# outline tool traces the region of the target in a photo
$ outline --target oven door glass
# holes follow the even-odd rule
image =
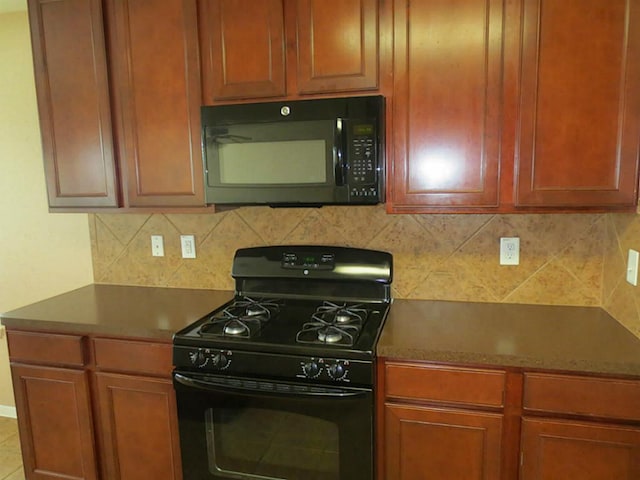
[[[349,388],[313,387],[295,384],[192,374],[176,374],[174,383],[176,387],[184,479],[329,480],[371,480],[373,451],[373,399],[371,390]]]

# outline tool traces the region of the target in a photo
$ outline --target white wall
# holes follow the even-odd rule
[[[0,313],[91,283],[93,279],[87,214],[49,214],[48,210],[42,156],[27,13],[26,11],[0,14]],[[9,371],[6,336],[0,329],[0,415],[10,412],[14,403]]]

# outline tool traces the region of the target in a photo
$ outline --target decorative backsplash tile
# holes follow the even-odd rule
[[[623,219],[610,220],[611,215],[596,214],[460,215],[387,215],[383,206],[369,207],[325,207],[318,209],[273,209],[266,207],[249,207],[213,214],[94,214],[89,216],[95,281],[101,283],[200,288],[233,289],[234,285],[230,273],[231,263],[235,249],[252,246],[280,244],[332,244],[386,250],[394,255],[393,293],[396,298],[406,298],[572,305],[601,305],[604,279],[613,284],[619,274],[603,275],[604,252],[612,244],[615,233],[627,224]],[[499,266],[499,240],[500,236],[519,236],[521,248],[519,266]],[[197,259],[181,259],[179,234],[195,234]],[[165,257],[151,257],[150,237],[153,233],[164,235]],[[609,298],[618,298],[616,286],[608,285]],[[614,265],[617,257],[606,261]]]
[[[627,255],[630,248],[640,251],[640,216],[633,214],[609,214],[607,218],[605,236],[605,250],[603,274],[603,289],[602,306],[613,316],[636,336],[640,337],[640,289],[626,282],[626,269]]]

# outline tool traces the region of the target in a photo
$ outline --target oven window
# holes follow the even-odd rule
[[[326,420],[294,413],[257,408],[218,408],[206,410],[206,417],[207,444],[210,473],[223,477],[236,478],[240,474],[241,478],[276,479],[336,480],[340,478],[339,445],[339,434],[337,425]]]

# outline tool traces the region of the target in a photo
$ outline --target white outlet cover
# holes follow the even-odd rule
[[[163,236],[161,235],[151,235],[152,256],[157,257],[163,257],[164,253]]]
[[[519,265],[519,252],[520,244],[519,237],[501,237],[500,240],[500,265]]]
[[[626,278],[627,282],[633,285],[633,286],[637,286],[638,272],[638,266],[639,252],[630,248],[628,252],[627,273]]]

